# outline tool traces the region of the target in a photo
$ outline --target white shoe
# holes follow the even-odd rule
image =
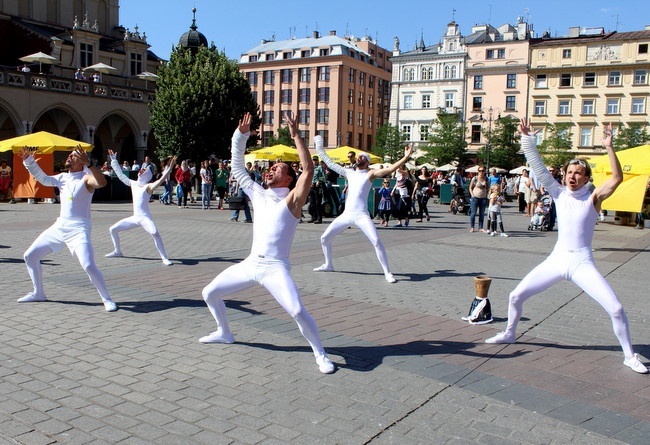
[[[385,280],[389,283],[395,283],[396,281],[392,273],[389,273],[385,275]]]
[[[648,373],[648,370],[645,365],[642,364],[638,358],[638,354],[634,354],[633,356],[624,360],[624,365],[628,366],[629,367],[634,371],[638,373],[642,373],[643,374]]]
[[[173,265],[172,261],[168,260],[170,259],[164,258],[162,260],[163,265],[168,266],[169,266]]]
[[[499,235],[502,237],[509,237],[509,235],[503,232]]]
[[[488,236],[494,237],[492,236],[496,236],[496,232],[492,232],[488,234],[490,235]]]
[[[510,344],[515,343],[515,338],[514,334],[509,334],[506,332],[501,332],[496,335],[492,337],[485,340],[485,343],[496,344]]]
[[[121,257],[123,257],[122,253],[117,251],[113,251],[105,255],[106,258]]]
[[[491,231],[487,231],[486,234],[489,236],[493,236]]]
[[[227,344],[231,344],[235,342],[234,335],[230,333],[226,335],[222,334],[221,330],[217,330],[206,336],[199,338],[199,342],[206,344],[214,343]]]
[[[48,299],[44,296],[38,296],[33,293],[34,292],[30,292],[23,297],[17,300],[18,303],[33,302],[44,302]]]
[[[118,310],[117,306],[113,301],[109,300],[103,302],[106,311],[109,312],[113,312]]]
[[[318,271],[316,272],[323,271],[327,271],[325,272],[333,271],[333,267],[329,266],[328,266],[325,264],[313,269],[313,271]]]
[[[322,355],[316,356],[316,362],[319,367],[320,372],[325,374],[329,374],[333,373],[335,368],[334,365],[328,357],[324,354]]]

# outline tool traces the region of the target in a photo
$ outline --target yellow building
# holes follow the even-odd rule
[[[650,41],[650,28],[642,31],[605,33],[602,28],[571,28],[568,37],[551,38],[547,36],[531,41],[529,80],[530,84],[528,112],[533,127],[540,129],[539,140],[543,140],[545,126],[550,123],[569,123],[572,136],[572,149],[579,154],[587,156],[599,153],[602,125],[610,122],[617,126],[630,123],[641,123],[647,130],[650,125],[648,114],[650,59],[648,48]]]
[[[346,145],[369,151],[373,146],[376,129],[388,120],[391,71],[391,63],[388,59],[389,52],[368,37],[359,38],[337,36],[334,30],[328,36],[321,36],[317,31],[309,38],[296,38],[280,41],[263,41],[257,46],[242,54],[240,60],[240,69],[250,83],[253,95],[259,105],[262,122],[262,144],[282,126],[282,114],[288,112],[297,117],[301,137],[308,142],[315,135],[322,135],[326,148]]]

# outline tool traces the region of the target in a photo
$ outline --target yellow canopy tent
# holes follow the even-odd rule
[[[24,146],[36,149],[34,154],[42,170],[49,175],[54,174],[54,151],[70,151],[79,145],[85,151],[92,151],[93,145],[67,138],[44,131],[40,131],[0,141],[0,152],[12,151],[14,153],[13,160],[13,198],[52,198],[54,194],[54,188],[42,186],[36,182],[22,165],[22,159],[19,153]]]
[[[616,153],[622,168],[624,177],[623,183],[619,186],[612,196],[603,202],[602,209],[613,211],[638,212],[642,210],[646,188],[650,174],[650,145],[644,145],[620,151]],[[591,167],[595,185],[599,186],[611,176],[611,168],[607,154],[590,158],[589,163]]]
[[[299,156],[296,148],[287,146],[282,144],[278,144],[276,145],[262,148],[251,152],[249,155],[254,155],[254,159],[275,161],[280,158],[284,162],[290,162],[299,161]]]
[[[362,153],[369,156],[370,160],[370,164],[380,163],[383,160],[378,156],[373,154],[359,149],[347,146],[342,146],[330,150],[326,150],[326,154],[334,161],[338,163],[347,163],[348,161],[347,154],[351,151],[355,152],[357,155]]]

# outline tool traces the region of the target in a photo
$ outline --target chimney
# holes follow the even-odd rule
[[[318,31],[313,31],[312,36],[312,37],[316,39],[320,37],[320,36]]]
[[[330,31],[329,35],[332,36],[336,36],[336,30],[330,30]]]

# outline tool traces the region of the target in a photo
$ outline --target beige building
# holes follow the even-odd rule
[[[121,159],[131,162],[135,159],[143,160],[145,153],[151,153],[154,142],[150,131],[148,104],[153,98],[153,83],[137,76],[146,71],[155,72],[161,60],[149,50],[145,35],[136,27],[130,30],[121,26],[119,20],[119,0],[89,0],[84,2],[73,0],[2,0],[0,4],[0,35],[11,36],[11,44],[4,44],[0,50],[0,140],[43,130],[94,144],[93,158],[104,159],[108,148],[118,151]],[[41,51],[54,59],[22,63],[20,58]],[[99,71],[85,68],[102,62],[110,67]]]
[[[507,24],[497,28],[487,25],[473,26],[471,35],[465,38],[467,53],[465,74],[467,81],[467,93],[465,106],[468,142],[467,152],[475,153],[489,143],[488,135],[496,120],[502,117],[513,117],[518,119],[526,116],[528,92],[528,74],[529,42],[532,35],[532,27],[520,19],[515,26]]]
[[[391,72],[391,63],[388,59],[389,53],[368,37],[359,38],[337,36],[335,31],[331,31],[326,37],[314,32],[312,37],[275,41],[263,41],[257,46],[242,54],[240,60],[240,68],[250,83],[253,95],[259,105],[262,122],[262,144],[282,126],[282,114],[288,112],[297,117],[301,136],[308,141],[316,135],[322,135],[326,148],[346,145],[369,151],[374,144],[374,138],[377,128],[387,122]]]
[[[581,155],[587,156],[599,153],[602,125],[611,122],[616,126],[633,122],[643,124],[649,131],[648,106],[650,91],[648,80],[650,72],[650,28],[642,31],[605,33],[602,28],[571,28],[568,36],[556,38],[545,37],[531,41],[529,78],[530,86],[530,98],[527,112],[534,127],[541,130],[538,137],[543,140],[545,126],[550,123],[571,123],[572,149]]]

